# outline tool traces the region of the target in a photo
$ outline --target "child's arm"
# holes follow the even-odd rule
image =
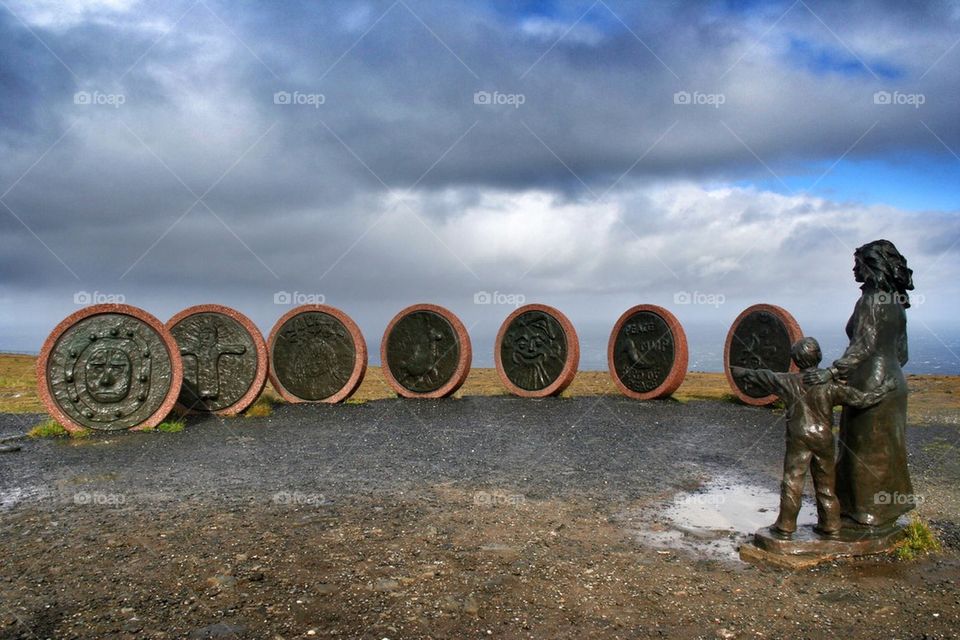
[[[882,385],[873,391],[869,392],[864,392],[845,384],[834,382],[835,390],[834,399],[835,403],[847,405],[856,408],[866,408],[874,405],[881,401],[887,394],[896,388],[896,383],[892,378],[888,378]]]
[[[736,380],[750,385],[765,393],[781,396],[787,392],[786,388],[781,382],[777,373],[768,369],[752,369],[734,366],[730,366],[731,373]]]

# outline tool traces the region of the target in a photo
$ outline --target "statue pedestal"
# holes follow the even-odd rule
[[[885,528],[844,527],[836,538],[822,537],[814,531],[812,525],[802,525],[789,540],[774,535],[768,526],[758,530],[751,542],[744,543],[739,550],[741,560],[755,564],[775,566],[790,569],[807,568],[842,557],[861,556],[890,552],[905,535],[906,520],[902,520]]]

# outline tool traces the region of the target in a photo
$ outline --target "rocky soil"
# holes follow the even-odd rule
[[[952,423],[914,427],[907,433],[920,513],[932,523],[944,544],[943,552],[906,563],[888,556],[846,561],[794,572],[753,567],[709,548],[719,541],[735,546],[749,534],[736,526],[745,508],[773,520],[776,500],[762,511],[731,498],[710,507],[733,523],[706,536],[664,517],[681,496],[690,502],[719,478],[776,491],[782,448],[782,417],[769,410],[713,401],[635,403],[623,398],[605,396],[535,401],[498,397],[418,402],[382,400],[356,405],[279,407],[269,419],[192,419],[183,433],[99,434],[83,440],[28,440],[21,451],[0,456],[0,638],[586,638],[688,637],[717,638],[950,638],[960,629],[960,434]],[[0,434],[15,432],[41,416],[0,415]],[[652,544],[653,533],[673,532],[680,543]]]

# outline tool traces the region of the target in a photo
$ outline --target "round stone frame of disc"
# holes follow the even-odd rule
[[[447,397],[455,392],[463,385],[470,371],[472,358],[472,348],[470,339],[466,328],[457,316],[446,308],[437,305],[424,303],[410,306],[400,311],[390,322],[384,332],[380,347],[381,367],[384,378],[394,391],[403,397],[408,398],[435,399]],[[457,366],[451,378],[443,385],[437,389],[429,392],[416,392],[405,387],[395,378],[388,365],[388,339],[397,323],[406,316],[419,311],[427,311],[435,313],[449,322],[457,337],[460,348],[460,352]]]
[[[684,380],[687,372],[689,354],[688,345],[685,332],[679,320],[667,309],[657,305],[647,304],[641,304],[632,307],[622,314],[612,329],[608,343],[607,355],[609,372],[614,383],[621,393],[630,398],[638,400],[647,400],[668,397],[678,389]],[[673,364],[667,376],[659,386],[647,392],[636,392],[625,385],[617,374],[614,359],[614,350],[617,337],[623,326],[631,316],[640,312],[647,312],[659,316],[668,327],[672,335],[674,347],[674,357]]]
[[[176,341],[161,321],[143,309],[125,304],[108,303],[88,306],[69,315],[53,329],[43,344],[36,366],[36,370],[40,399],[51,416],[70,433],[80,433],[90,430],[95,430],[76,422],[62,410],[52,396],[47,379],[47,368],[52,350],[64,333],[78,322],[92,316],[107,314],[120,314],[130,316],[145,323],[158,334],[166,349],[171,365],[171,384],[162,404],[149,418],[137,425],[129,428],[128,432],[152,429],[162,422],[173,410],[181,389],[183,372],[182,361]]]
[[[524,398],[543,398],[558,395],[570,385],[577,373],[580,353],[579,340],[575,329],[567,317],[556,308],[541,304],[528,304],[518,308],[505,319],[499,330],[495,341],[494,350],[495,365],[499,377],[503,385],[511,394]],[[501,357],[501,345],[506,332],[510,325],[518,316],[531,311],[539,311],[547,314],[554,318],[561,326],[565,334],[567,346],[567,357],[560,374],[554,382],[540,390],[528,390],[515,385],[509,378],[503,368]]]
[[[765,406],[774,402],[778,397],[773,394],[757,398],[748,395],[741,391],[735,382],[730,371],[730,365],[729,360],[731,347],[735,330],[743,319],[755,312],[768,312],[775,316],[783,323],[786,328],[791,345],[803,337],[803,333],[796,319],[785,309],[776,305],[768,304],[755,304],[743,310],[737,317],[731,325],[725,341],[723,360],[724,372],[729,386],[739,400],[744,403],[753,406]],[[798,369],[792,359],[788,371],[795,373]]]
[[[183,413],[198,414],[206,414],[210,413],[220,416],[232,416],[243,412],[256,401],[265,387],[268,368],[268,359],[266,343],[259,329],[247,316],[232,308],[216,304],[202,304],[187,308],[179,312],[169,319],[165,326],[172,333],[172,329],[179,323],[190,316],[203,313],[213,313],[227,316],[236,321],[247,331],[253,341],[256,351],[258,360],[254,379],[248,391],[232,405],[213,412],[191,409],[177,402],[176,406],[177,410]]]
[[[301,403],[324,403],[335,404],[347,399],[356,392],[363,380],[367,366],[367,346],[361,331],[356,323],[344,312],[334,307],[321,304],[306,304],[294,308],[281,316],[276,322],[270,333],[267,341],[269,366],[268,371],[269,380],[276,391],[285,401],[296,404]],[[310,400],[299,397],[291,393],[279,382],[274,367],[273,351],[276,339],[280,329],[288,320],[300,314],[310,312],[316,312],[328,314],[339,320],[349,332],[354,343],[355,351],[355,357],[354,366],[350,377],[345,385],[335,393],[321,400]]]

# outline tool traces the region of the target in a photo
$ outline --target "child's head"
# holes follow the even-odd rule
[[[804,337],[792,345],[791,352],[792,359],[800,369],[807,369],[815,367],[820,364],[822,357],[821,349],[817,340],[811,337]]]

